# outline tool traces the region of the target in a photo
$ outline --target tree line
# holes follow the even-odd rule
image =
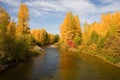
[[[29,21],[30,19],[29,14],[29,10],[27,6],[24,3],[20,4],[20,7],[18,13],[18,22],[15,22],[15,21],[11,19],[10,15],[1,7],[0,8],[0,64],[6,64],[12,62],[17,62],[25,60],[30,57],[34,55],[38,51],[34,50],[34,46],[36,45],[43,46],[55,43],[56,42],[59,40],[59,35],[55,34],[57,35],[55,35],[45,32],[47,31],[43,29],[39,30],[30,30]]]
[[[78,16],[74,16],[71,11],[67,13],[65,18],[63,22],[60,27],[60,32],[61,36],[59,42],[59,47],[63,49],[68,50],[71,48],[74,48],[81,52],[85,53],[89,53],[93,55],[98,55],[103,57],[107,60],[111,62],[116,63],[120,62],[120,12],[116,12],[118,11],[115,12],[111,14],[110,13],[102,14],[101,16],[101,20],[98,22],[96,22],[96,21],[90,24],[87,23],[87,22],[82,26],[82,30],[81,31],[80,21]]]

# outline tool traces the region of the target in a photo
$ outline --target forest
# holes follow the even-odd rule
[[[73,15],[73,13],[71,12],[67,12],[65,17],[63,21],[60,26],[60,36],[57,34],[53,34],[49,33],[44,29],[32,29],[31,31],[29,24],[30,17],[29,14],[29,8],[25,5],[27,4],[22,3],[20,6],[18,13],[18,22],[15,22],[13,18],[12,20],[10,16],[1,6],[0,9],[0,65],[4,65],[9,64],[14,62],[16,63],[27,60],[28,58],[41,54],[41,53],[39,50],[35,49],[35,46],[42,47],[53,44],[59,48],[57,49],[68,51],[77,52],[81,54],[83,53],[91,55],[96,56],[99,58],[101,58],[106,61],[112,64],[114,64],[120,67],[120,12],[116,11],[117,12],[111,13],[101,14],[101,20],[98,22],[91,23],[91,24],[86,22],[83,26],[81,26],[81,22],[79,18],[79,15]]]
[[[68,12],[63,22],[60,27],[60,34],[61,36],[59,42],[59,46],[61,49],[76,51],[83,53],[88,53],[86,54],[94,55],[98,57],[108,61],[108,62],[117,64],[119,67],[120,61],[120,12],[117,11],[111,14],[109,13],[103,14],[101,16],[101,20],[98,22],[95,21],[94,23],[90,24],[87,23],[87,22],[82,26],[80,26],[80,21],[78,15],[73,15],[72,12]]]
[[[30,17],[29,16],[29,10],[27,6],[25,5],[27,4],[22,3],[20,6],[18,14],[18,22],[14,22],[14,19],[11,19],[10,15],[1,7],[0,8],[0,65],[3,65],[13,63],[17,63],[23,61],[24,61],[30,57],[37,55],[39,55],[41,52],[37,49],[35,49],[35,46],[38,45],[39,47],[43,47],[43,46],[52,44],[58,41],[59,39],[59,35],[56,34],[56,35],[49,33],[44,29],[31,30],[29,24]]]

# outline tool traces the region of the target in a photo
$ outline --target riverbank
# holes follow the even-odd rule
[[[80,48],[77,49],[75,48],[63,49],[59,47],[60,50],[66,51],[70,51],[74,52],[87,54],[87,55],[96,57],[107,63],[112,65],[118,68],[120,68],[120,61],[118,59],[120,58],[115,58],[115,57],[108,55],[110,54],[105,54],[105,52],[103,52],[100,50],[91,50],[93,49],[90,50],[86,48],[82,48],[78,49]]]
[[[97,53],[95,51],[94,53],[88,50],[87,52],[87,50],[83,50],[81,51],[77,50],[78,53],[81,53],[86,54],[90,56],[96,57],[96,58],[100,59],[105,62],[116,67],[120,69],[120,61],[119,63],[115,63],[109,60],[103,55],[102,55],[100,51],[99,54],[95,54]],[[109,57],[110,57],[110,56],[109,55]]]
[[[50,47],[52,48],[46,48],[46,54],[41,55],[41,56],[30,59],[27,61],[21,63],[7,70],[0,74],[0,80],[78,80],[76,79],[85,80],[90,80],[88,79],[97,80],[120,80],[119,73],[120,75],[120,70],[115,67],[104,62],[98,59],[88,55],[84,54],[80,54],[75,52],[70,51],[59,51],[58,49],[54,48]]]
[[[12,62],[8,64],[1,64],[0,67],[0,73],[7,69],[16,65],[20,63],[21,62]]]
[[[16,65],[29,59],[33,57],[39,56],[44,53],[45,53],[45,50],[42,48],[38,46],[34,46],[34,48],[30,50],[33,52],[29,57],[24,60],[20,61],[9,61],[6,63],[0,64],[0,73],[5,70]]]

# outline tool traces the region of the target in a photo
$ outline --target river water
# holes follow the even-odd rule
[[[41,56],[33,58],[25,62],[19,64],[13,67],[8,69],[2,73],[0,75],[0,80],[120,80],[120,69],[117,68],[104,62],[100,60],[95,57],[94,57],[87,55],[79,53],[67,52],[59,51],[58,49],[54,48],[46,48],[46,53],[41,55]]]

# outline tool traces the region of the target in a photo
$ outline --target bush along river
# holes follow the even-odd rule
[[[49,47],[47,48],[46,49],[46,53],[41,55],[41,56],[30,59],[27,61],[19,64],[13,67],[6,70],[0,74],[0,80],[120,80],[120,69],[117,68],[109,64],[102,61],[95,57],[90,56],[82,53],[69,52],[65,51],[60,51],[56,48],[53,48]]]

